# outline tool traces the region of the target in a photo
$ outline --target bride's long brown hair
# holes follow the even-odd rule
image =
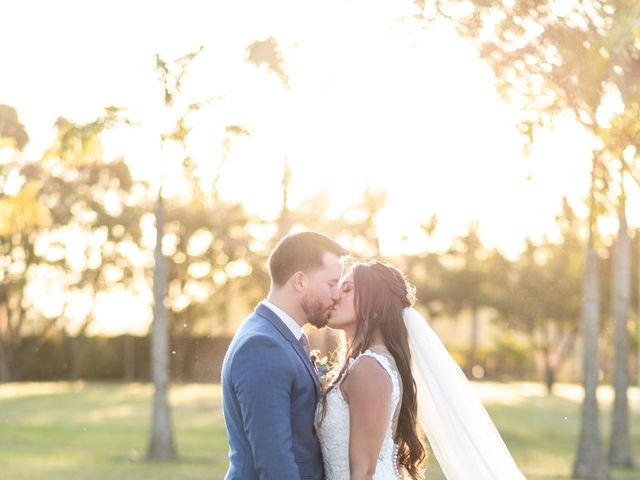
[[[408,285],[402,273],[396,267],[377,261],[362,263],[355,263],[352,267],[354,283],[354,298],[357,323],[353,344],[346,344],[340,369],[327,391],[331,390],[346,373],[350,358],[354,358],[370,347],[375,331],[380,330],[386,347],[393,357],[402,380],[402,399],[394,441],[398,446],[398,462],[407,472],[413,480],[422,478],[419,468],[426,456],[425,449],[417,432],[417,400],[416,385],[411,372],[411,355],[408,340],[408,335],[403,318],[403,309],[412,305],[413,299],[408,296]]]

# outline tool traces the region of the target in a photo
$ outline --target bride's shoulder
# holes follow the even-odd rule
[[[384,348],[370,348],[360,353],[355,359],[350,359],[349,372],[349,377],[356,373],[360,376],[367,376],[372,375],[379,376],[384,379],[388,380],[394,368],[395,363],[390,353]]]
[[[362,353],[352,361],[349,369],[349,373],[342,384],[343,391],[348,397],[350,392],[357,392],[365,394],[368,392],[373,393],[380,394],[388,391],[390,396],[393,386],[389,373],[386,366],[381,363],[383,361],[376,353],[366,351]]]
[[[367,349],[359,354],[353,362],[355,364],[359,363],[362,359],[373,359],[378,363],[386,370],[395,367],[395,361],[393,357],[389,351],[385,348],[376,346]]]

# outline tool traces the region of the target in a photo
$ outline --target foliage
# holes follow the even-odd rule
[[[84,360],[80,366],[79,377],[89,381],[131,381],[148,382],[150,378],[149,361],[149,336],[120,335],[112,337],[100,336],[89,336],[84,339]],[[68,347],[68,338],[60,332],[48,336],[44,342],[37,336],[25,336],[15,354],[17,366],[16,380],[25,381],[50,381],[67,379],[69,370],[74,361],[74,353]],[[170,367],[173,377],[188,381],[218,382],[220,375],[222,360],[230,341],[230,337],[191,336],[187,338],[176,336],[171,339],[171,350],[177,354],[172,355]],[[192,353],[187,358],[188,364],[184,365],[184,360],[178,360],[177,351],[182,347]]]
[[[17,112],[14,108],[8,105],[0,104],[0,147],[10,147],[22,150],[29,140],[29,136],[24,125],[19,120]]]

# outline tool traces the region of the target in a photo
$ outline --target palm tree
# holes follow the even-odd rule
[[[621,204],[619,208],[619,230],[614,252],[614,262],[612,280],[613,284],[612,289],[612,315],[614,326],[614,366],[613,381],[615,394],[612,423],[611,441],[609,451],[609,460],[611,464],[621,466],[633,467],[633,455],[632,451],[629,424],[629,408],[627,392],[629,385],[629,372],[630,338],[628,326],[628,319],[630,303],[630,241],[627,226],[625,210],[626,206],[623,192]]]
[[[600,309],[598,275],[598,265],[599,259],[595,245],[595,184],[598,170],[597,157],[594,156],[590,194],[590,208],[588,240],[585,256],[585,269],[583,282],[582,297],[583,360],[583,377],[584,397],[581,412],[580,434],[576,457],[573,469],[573,478],[601,480],[609,478],[608,468],[602,447],[597,396],[597,392],[599,365],[599,355],[598,336],[600,328]]]
[[[627,164],[624,151],[628,145],[638,146],[637,106],[619,115],[612,123],[610,135],[606,136],[613,154],[620,159],[620,171],[618,205],[619,228],[614,250],[612,281],[612,318],[614,329],[614,350],[613,383],[615,394],[612,421],[611,439],[609,451],[609,460],[612,465],[631,467],[634,463],[631,439],[628,394],[630,379],[629,365],[630,347],[629,319],[631,274],[630,269],[631,248],[626,215],[627,196],[625,189],[625,181],[629,176],[637,181],[637,177],[632,170],[632,166]]]
[[[168,285],[168,271],[167,260],[162,251],[166,213],[163,196],[164,168],[160,165],[160,179],[154,209],[156,229],[156,243],[154,253],[153,286],[154,305],[151,332],[151,374],[154,391],[150,440],[147,456],[150,460],[170,460],[178,457],[173,431],[168,395],[170,379],[169,362],[169,334],[167,322],[167,308],[165,304]],[[167,109],[173,109],[175,99],[182,91],[182,80],[191,62],[202,50],[201,48],[173,61],[166,62],[156,54],[156,69],[160,75],[164,92],[164,104]],[[197,103],[188,107],[187,112],[177,118],[173,130],[169,133],[161,135],[162,151],[168,141],[174,141],[184,147],[188,130],[185,124],[186,115],[200,107]]]

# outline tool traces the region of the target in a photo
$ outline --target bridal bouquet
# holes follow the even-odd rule
[[[329,379],[328,374],[330,370],[330,365],[329,365],[327,356],[320,357],[320,350],[316,349],[310,351],[312,361],[314,364],[319,377],[321,386],[324,387]]]

